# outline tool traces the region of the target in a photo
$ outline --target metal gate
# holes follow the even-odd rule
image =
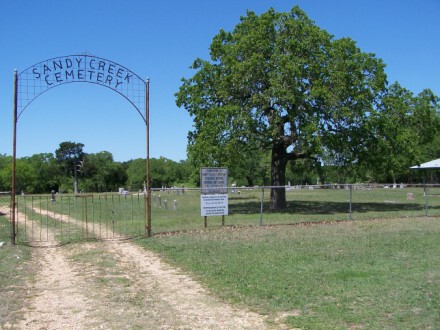
[[[145,217],[146,207],[145,196],[142,192],[138,194],[105,194],[51,195],[25,195],[16,197],[16,210],[15,219],[16,243],[21,244],[27,244],[31,245],[43,242],[54,244],[62,244],[75,241],[87,240],[124,239],[145,235],[146,224]]]

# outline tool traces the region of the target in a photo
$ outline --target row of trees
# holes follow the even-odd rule
[[[250,10],[230,32],[222,30],[214,37],[210,47],[210,60],[196,59],[191,67],[196,71],[192,78],[183,78],[181,87],[176,94],[176,103],[190,114],[194,120],[194,130],[189,133],[188,157],[193,167],[210,166],[224,166],[238,172],[250,169],[248,183],[256,182],[256,174],[266,172],[261,166],[270,166],[270,186],[282,186],[286,184],[288,172],[301,170],[315,173],[326,182],[329,168],[337,172],[337,181],[391,180],[395,181],[407,179],[409,166],[440,157],[438,136],[440,132],[439,98],[427,89],[416,95],[396,83],[388,84],[383,61],[373,54],[362,52],[351,38],[337,39],[316,25],[297,5],[290,12],[279,13],[271,9],[259,16]],[[286,208],[285,190],[271,189],[271,209]]]
[[[50,153],[43,153],[17,159],[16,166],[16,192],[33,193],[48,193],[52,191],[69,192],[81,191],[88,192],[106,192],[117,191],[121,187],[136,191],[143,189],[146,177],[146,159],[137,159],[124,162],[115,162],[111,153],[107,151],[96,153],[87,153],[83,152],[84,144],[72,142],[63,142],[54,154]],[[150,177],[152,187],[172,186],[179,183],[184,185],[191,172],[187,161],[177,162],[161,157],[157,159],[150,159]],[[0,155],[0,191],[11,191],[12,156]]]
[[[76,186],[79,191],[86,192],[116,192],[121,187],[133,191],[143,190],[146,178],[146,159],[136,159],[123,162],[115,162],[111,153],[107,151],[96,153],[83,153],[84,144],[72,142],[63,142],[54,153],[42,153],[17,159],[16,170],[16,192],[33,193],[48,193],[52,191],[69,192],[74,192]],[[393,178],[398,182],[413,182],[418,183],[426,179],[425,174],[403,168],[401,164],[409,162],[409,158],[399,155],[397,159],[392,159],[393,155],[389,155],[391,164],[397,161],[397,166],[393,168],[395,175],[388,175],[379,168],[356,166],[346,168],[342,166],[317,164],[315,160],[302,160],[290,163],[286,170],[286,184],[297,185],[324,183],[344,183],[377,182],[390,183]],[[151,187],[156,188],[177,186],[196,187],[200,185],[199,168],[194,167],[189,161],[182,161],[178,162],[161,157],[157,159],[150,159],[150,175]],[[270,155],[261,152],[248,159],[242,166],[232,166],[229,170],[230,185],[234,183],[239,186],[270,185]],[[0,155],[0,191],[11,191],[12,156]],[[440,158],[440,140],[437,136],[433,141],[424,145],[422,158],[429,160],[433,154]]]

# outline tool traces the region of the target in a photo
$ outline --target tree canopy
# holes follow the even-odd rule
[[[371,129],[374,134],[373,138],[369,140],[370,145],[366,148],[363,156],[364,162],[368,164],[375,176],[375,181],[382,181],[390,179],[396,183],[398,178],[406,180],[402,177],[406,175],[410,166],[440,157],[440,146],[429,151],[426,149],[440,133],[439,98],[427,89],[416,95],[401,86],[397,82],[389,86],[381,101],[380,110],[373,114],[370,121]]]
[[[289,13],[278,13],[271,9],[259,16],[250,10],[231,32],[221,31],[214,37],[210,47],[211,60],[196,59],[191,67],[196,71],[193,77],[181,79],[183,83],[176,95],[176,102],[179,107],[184,107],[194,119],[194,130],[189,133],[188,154],[195,165],[214,166],[245,163],[257,150],[264,150],[271,153],[271,186],[285,186],[285,174],[287,162],[306,158],[316,159],[324,153],[341,155],[344,162],[351,163],[358,160],[360,151],[364,149],[370,134],[368,122],[386,88],[386,79],[383,62],[372,54],[363,53],[352,39],[347,38],[337,39],[314,24],[300,8],[295,6]],[[286,207],[285,189],[271,189],[271,209],[277,209]]]

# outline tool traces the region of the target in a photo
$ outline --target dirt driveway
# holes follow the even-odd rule
[[[22,329],[267,329],[264,316],[234,307],[216,298],[189,276],[162,261],[158,255],[142,248],[130,241],[107,241],[71,244],[53,247],[53,238],[49,238],[52,242],[52,246],[43,244],[33,249],[31,263],[36,275],[27,285],[23,312],[24,318],[16,325],[5,326]],[[3,214],[9,214],[9,210],[2,208]]]
[[[257,314],[235,308],[215,298],[188,276],[162,262],[158,256],[139,247],[131,242],[122,242],[108,241],[106,242],[74,244],[53,248],[35,248],[33,259],[38,271],[35,280],[28,288],[29,300],[25,308],[25,318],[17,327],[25,329],[212,329],[266,329],[264,318]]]

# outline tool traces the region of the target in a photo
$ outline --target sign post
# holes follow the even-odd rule
[[[200,174],[201,182],[201,216],[203,216],[205,221],[205,227],[207,227],[207,216],[222,216],[222,224],[224,224],[224,216],[228,214],[228,168],[201,168]]]

